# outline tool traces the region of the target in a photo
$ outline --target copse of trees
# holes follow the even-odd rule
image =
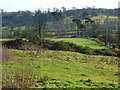
[[[95,31],[94,31],[97,27],[94,26],[96,25],[95,21],[94,21],[90,18],[88,13],[84,13],[82,14],[85,20],[84,20],[84,24],[82,24],[83,21],[79,20],[81,19],[73,19],[72,21],[77,24],[77,30],[78,28],[77,33],[77,35],[80,35],[81,32],[81,36],[85,35],[89,35],[94,34]]]

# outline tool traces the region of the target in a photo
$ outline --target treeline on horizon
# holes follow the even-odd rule
[[[2,23],[3,27],[8,26],[10,26],[11,23],[15,25],[16,26],[27,26],[33,24],[33,22],[35,18],[35,14],[37,10],[35,11],[31,11],[27,10],[25,11],[9,12],[4,12],[4,10],[2,10],[2,18],[3,22]],[[64,15],[68,17],[69,16],[71,16],[73,18],[78,18],[83,19],[82,15],[81,17],[82,13],[86,12],[93,17],[96,16],[98,16],[100,14],[112,16],[114,16],[118,17],[118,11],[117,7],[116,9],[112,9],[96,8],[89,8],[91,7],[87,8],[78,9],[75,7],[73,7],[69,10],[68,10],[64,7],[59,8],[61,9],[57,8],[53,8],[53,12],[60,12],[64,14]],[[52,13],[48,7],[48,10],[46,11],[41,11],[45,14],[44,15],[45,22],[54,22],[55,20],[53,16],[52,17]]]

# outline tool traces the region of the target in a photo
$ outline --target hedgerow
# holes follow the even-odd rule
[[[51,50],[55,50],[70,51],[77,52],[85,54],[94,55],[98,55],[113,56],[119,56],[115,50],[111,49],[91,49],[91,48],[87,46],[85,47],[76,45],[76,44],[68,42],[61,41],[55,42],[56,41],[47,40],[38,36],[39,35],[35,35],[35,36],[27,38],[28,40],[28,41],[20,39],[17,39],[13,41],[9,41],[5,42],[5,46],[9,48],[13,48],[13,46],[16,50],[17,49],[23,45],[30,43],[31,43],[37,46],[37,47]]]

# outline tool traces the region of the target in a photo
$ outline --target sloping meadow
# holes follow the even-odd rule
[[[55,51],[40,49],[36,51],[34,50],[23,50],[11,49],[8,51],[12,52],[17,55],[17,58],[8,62],[4,62],[3,65],[3,87],[6,88],[32,88],[117,88],[118,86],[118,60],[120,60],[116,57],[108,56],[103,56],[87,55],[74,52],[64,51]]]
[[[106,53],[104,48],[104,50],[95,50],[88,47],[79,46],[73,43],[60,41],[61,42],[55,42],[50,40],[46,40],[37,36],[29,38],[26,40],[18,39],[11,41],[4,42],[3,45],[7,47],[8,48],[5,49],[10,48],[7,50],[13,54],[11,56],[15,55],[15,57],[12,57],[6,62],[3,61],[2,69],[3,73],[2,71],[3,88],[117,88],[118,86],[118,74],[119,76],[118,70],[119,58],[117,57],[112,56],[112,53],[114,54],[115,52],[111,52],[107,51],[107,54]],[[108,54],[110,56],[102,56],[100,55],[107,55]]]

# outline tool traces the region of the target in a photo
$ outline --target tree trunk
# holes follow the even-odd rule
[[[59,22],[57,20],[57,37],[59,37]]]
[[[107,46],[107,34],[108,34],[106,29],[105,41],[105,46]]]

